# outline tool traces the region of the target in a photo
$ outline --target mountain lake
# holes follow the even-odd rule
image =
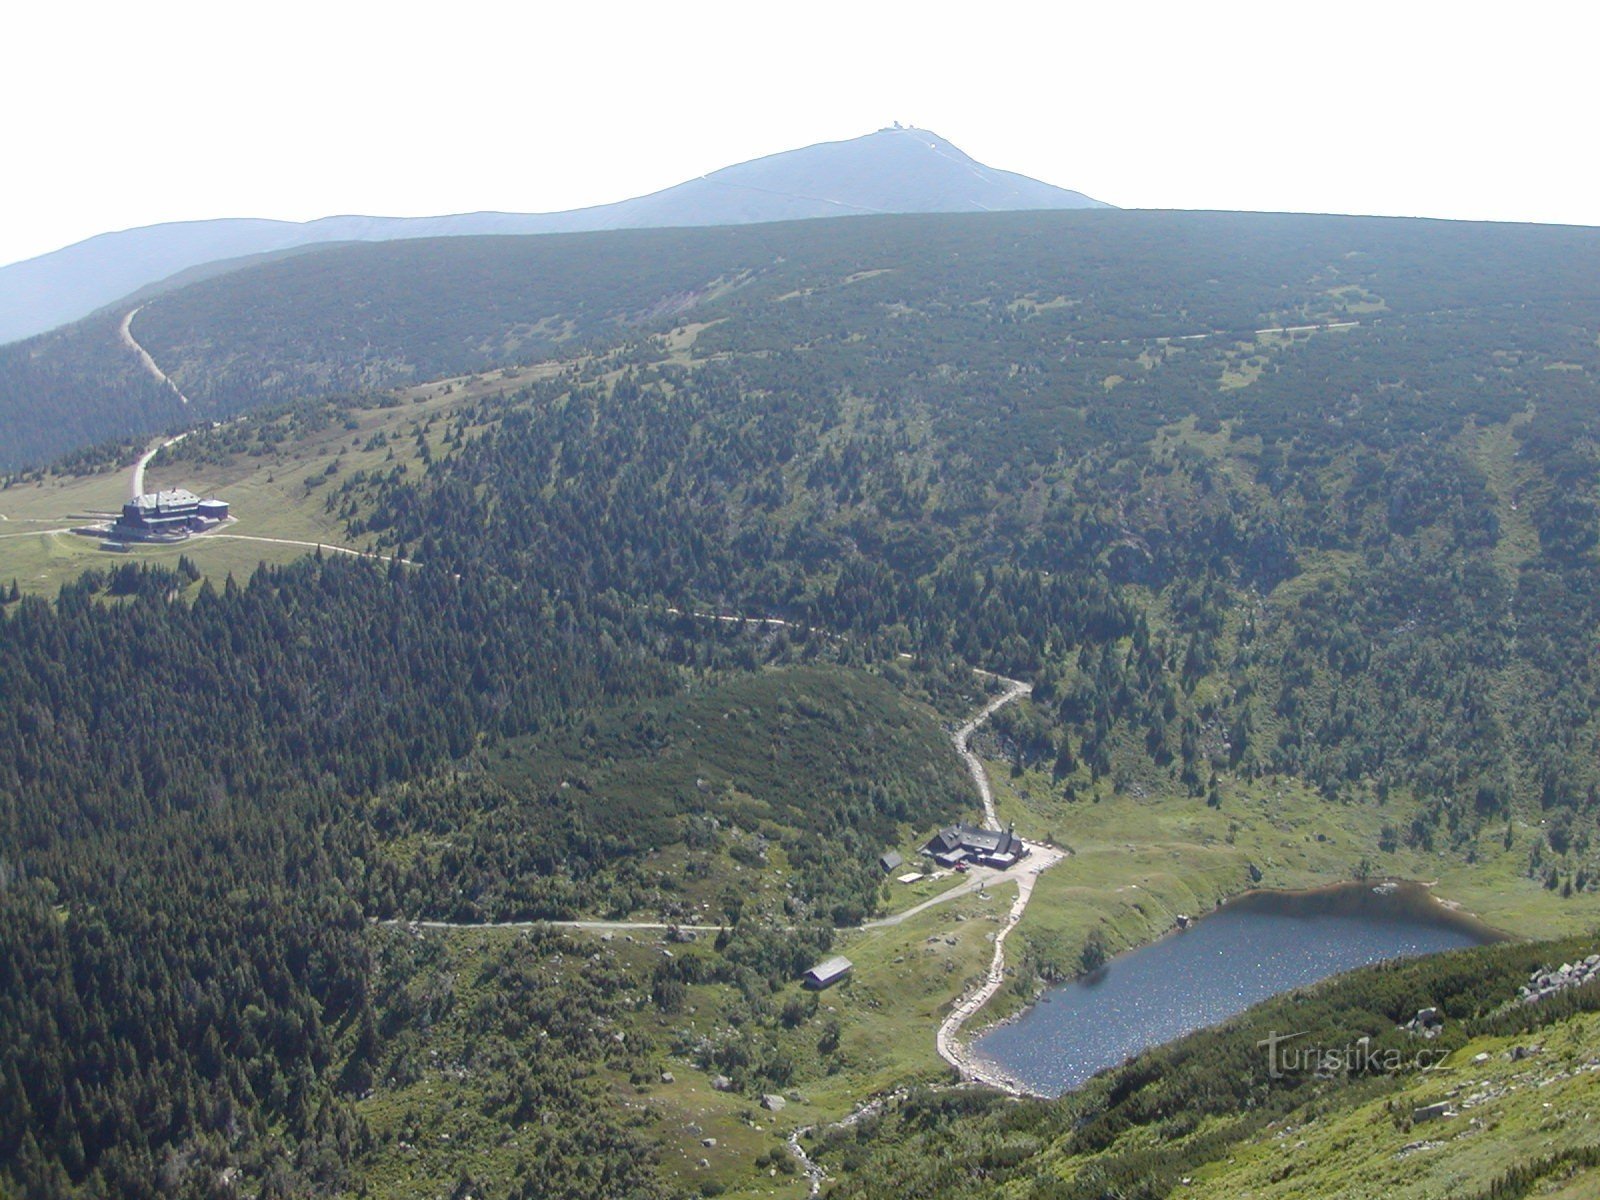
[[[1374,962],[1485,944],[1503,936],[1469,915],[1449,908],[1418,883],[1352,883],[1303,892],[1253,891],[1232,899],[1204,917],[1149,944],[1114,957],[1094,973],[1052,988],[1018,1019],[1001,1025],[976,1039],[973,1052],[1034,1092],[1057,1096],[1141,1050],[1222,1021],[1271,996]]]

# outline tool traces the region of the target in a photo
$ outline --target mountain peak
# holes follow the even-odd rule
[[[1011,172],[985,166],[933,131],[898,124],[849,140],[821,143],[726,167],[701,178],[721,184],[752,189],[791,203],[781,217],[731,217],[707,223],[830,215],[828,209],[875,213],[997,211],[1108,206],[1087,196]],[[819,211],[801,211],[817,205],[828,206]]]
[[[722,225],[885,213],[970,212],[1109,207],[1080,193],[984,165],[932,131],[896,124],[852,139],[820,143],[728,166],[648,195],[584,209],[542,214],[480,213],[418,218],[336,216],[303,223],[238,219],[180,222],[103,234],[43,256],[0,268],[0,343],[53,329],[180,273],[240,258],[336,241],[372,241],[480,234],[532,234],[639,228]]]

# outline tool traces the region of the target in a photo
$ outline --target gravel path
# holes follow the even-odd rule
[[[1003,985],[1005,968],[1004,942],[1026,911],[1037,876],[1066,857],[1065,853],[1052,847],[1029,842],[1029,856],[1015,866],[983,882],[991,884],[1015,880],[1018,892],[1004,923],[995,936],[993,959],[982,981],[956,1004],[939,1028],[936,1037],[937,1053],[956,1069],[963,1081],[980,1082],[1014,1094],[1024,1094],[1028,1089],[990,1064],[978,1059],[960,1036],[963,1027]],[[981,794],[986,824],[991,828],[1001,827],[989,781],[983,763],[970,748],[970,739],[980,725],[1006,704],[1032,692],[1031,684],[981,671],[981,675],[1000,681],[1005,690],[952,735],[955,748],[966,764]]]
[[[396,560],[396,556],[358,550],[329,543],[227,533],[209,533],[200,535],[208,539],[228,539],[289,546],[320,549],[326,552],[348,555],[360,558],[369,558],[387,562],[398,561],[404,565],[417,565],[413,560],[403,559]]]
[[[128,312],[121,322],[119,334],[124,345],[138,356],[147,372],[160,382],[168,386],[184,405],[189,403],[188,399],[171,379],[161,370],[152,357],[132,335],[131,324],[134,316],[143,308],[142,304]]]
[[[1040,844],[1029,843],[1030,855],[1019,868],[1015,868],[1018,891],[1005,923],[995,936],[994,954],[989,968],[979,985],[961,999],[940,1026],[936,1036],[936,1047],[941,1057],[955,1068],[963,1081],[979,1082],[1013,1094],[1035,1094],[992,1064],[978,1058],[960,1036],[963,1027],[1003,985],[1005,978],[1004,942],[1025,911],[1038,875],[1066,857],[1065,852]]]
[[[975,1056],[960,1036],[963,1027],[1003,985],[1005,978],[1004,943],[1025,912],[1038,876],[1067,857],[1065,852],[1046,844],[1028,842],[1029,856],[1004,872],[977,867],[965,881],[904,912],[864,923],[858,928],[871,929],[897,925],[932,906],[1013,880],[1018,890],[1002,928],[996,933],[992,961],[982,980],[958,1002],[936,1031],[936,1046],[938,1054],[955,1069],[963,1082],[981,1083],[1015,1095],[1032,1094],[1023,1084]],[[952,741],[979,789],[986,821],[993,828],[1000,824],[986,770],[968,743],[976,730],[1000,708],[1031,692],[1030,684],[979,670],[978,674],[1000,681],[1004,690],[952,734]],[[655,931],[716,932],[719,926],[617,921],[584,920],[580,921],[526,921],[467,923],[435,921],[382,921],[421,929],[516,928],[543,924],[594,931]],[[809,1127],[794,1130],[787,1142],[809,1180],[812,1195],[818,1195],[826,1174],[809,1158],[799,1140],[812,1131]],[[862,1106],[831,1128],[847,1127],[883,1105],[889,1098],[881,1097]],[[744,618],[697,613],[710,619],[738,621]],[[789,625],[776,618],[757,619],[769,625]]]
[[[188,431],[168,439],[162,440],[152,445],[135,463],[132,474],[130,490],[130,500],[145,494],[144,482],[147,466],[160,451],[178,443],[188,436]]]
[[[988,704],[951,736],[956,750],[966,764],[978,788],[982,801],[986,825],[990,828],[999,828],[999,822],[987,776],[981,762],[969,747],[970,739],[979,726],[1002,707],[1021,696],[1031,694],[1032,688],[1030,684],[981,671],[974,671],[980,675],[1000,681],[1004,687],[1003,693]]]

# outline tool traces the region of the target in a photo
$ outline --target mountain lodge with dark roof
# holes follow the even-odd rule
[[[1028,849],[1023,840],[1014,833],[1014,827],[1003,831],[987,829],[963,823],[958,823],[938,832],[924,847],[924,851],[942,866],[953,867],[964,862],[974,862],[984,865],[1002,868],[1010,867],[1028,855]]]

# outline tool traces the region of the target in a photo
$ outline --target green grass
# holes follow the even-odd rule
[[[1514,934],[1533,936],[1588,928],[1600,921],[1600,898],[1584,894],[1565,900],[1523,876],[1531,830],[1520,826],[1508,851],[1497,836],[1481,840],[1473,863],[1463,855],[1379,850],[1381,828],[1409,821],[1407,804],[1350,803],[1331,810],[1328,801],[1292,780],[1222,781],[1220,809],[1182,795],[1117,795],[1102,783],[1100,799],[1065,800],[1046,775],[1032,771],[1013,777],[1003,763],[988,763],[1001,816],[1033,836],[1048,836],[1072,849],[1074,856],[1041,878],[1008,956],[1069,969],[1090,930],[1098,927],[1114,949],[1143,942],[1167,930],[1178,913],[1199,914],[1252,884],[1251,866],[1261,874],[1258,886],[1296,888],[1349,879],[1364,859],[1372,873],[1436,881],[1436,892]],[[934,1049],[934,1033],[947,1008],[980,976],[992,952],[992,936],[1013,895],[1008,885],[938,906],[892,928],[842,932],[834,948],[856,963],[851,980],[818,996],[815,1014],[776,1039],[800,1064],[781,1113],[762,1112],[756,1095],[722,1094],[675,1044],[729,1030],[741,1007],[727,984],[694,985],[685,1014],[667,1019],[647,1006],[636,1012],[627,1034],[656,1041],[672,1083],[613,1080],[615,1102],[645,1111],[668,1178],[693,1190],[705,1186],[738,1196],[803,1196],[803,1179],[756,1165],[798,1127],[836,1121],[867,1097],[901,1085],[949,1078]],[[687,785],[707,767],[668,750],[634,776],[632,767],[615,779],[642,796],[671,780]],[[776,919],[789,868],[775,856],[765,868],[739,876],[739,886],[760,900],[749,908]],[[1255,1172],[1280,1171],[1274,1140],[1237,1157],[1242,1176],[1216,1175],[1216,1194],[1257,1185]],[[958,883],[952,878],[906,886],[890,882],[891,908],[902,909]],[[826,1062],[814,1052],[819,1024],[831,1018],[843,1026],[839,1052]],[[466,1103],[448,1081],[434,1083],[431,1102],[452,1113]],[[1021,988],[1003,990],[984,1015],[996,1018],[1024,1002]],[[718,854],[715,877],[703,883],[708,898],[733,877],[733,862]],[[641,934],[627,952],[648,957],[670,947],[653,934]],[[793,980],[769,998],[774,1007],[804,993]],[[1439,1181],[1419,1166],[1419,1197]],[[1370,1176],[1357,1172],[1346,1194],[1358,1195]],[[670,870],[674,851],[661,850],[652,864]],[[412,1183],[395,1178],[396,1194],[422,1194]],[[764,787],[753,784],[745,802],[755,803]],[[776,695],[757,704],[777,713]],[[1336,1162],[1337,1148],[1317,1154]],[[799,695],[816,691],[800,679]],[[1262,1195],[1319,1194],[1279,1190]],[[916,848],[909,833],[901,853]]]
[[[1522,494],[1524,490],[1537,486],[1537,471],[1528,464],[1518,460],[1519,446],[1514,430],[1527,421],[1526,415],[1505,424],[1483,428],[1470,427],[1462,435],[1462,444],[1472,462],[1482,470],[1495,501],[1495,514],[1499,522],[1499,533],[1493,552],[1493,561],[1504,577],[1514,585],[1521,564],[1539,554],[1538,535],[1530,516],[1530,505]]]
[[[650,1086],[635,1098],[660,1118],[657,1128],[668,1177],[696,1186],[710,1179],[736,1196],[805,1195],[802,1178],[754,1172],[752,1160],[783,1144],[793,1129],[839,1120],[866,1098],[904,1084],[946,1079],[949,1072],[935,1052],[934,1034],[947,1009],[983,972],[993,951],[988,939],[1010,902],[1009,887],[984,900],[974,895],[910,919],[902,926],[844,935],[833,950],[850,958],[855,968],[849,980],[817,995],[817,1014],[783,1040],[797,1056],[810,1055],[793,1085],[782,1090],[788,1101],[778,1114],[760,1110],[759,1098],[712,1090],[711,1073],[698,1070],[684,1057],[668,1056],[665,1064],[675,1081]],[[726,1019],[731,997],[723,984],[692,987],[691,1010],[680,1020],[690,1031],[711,1031]],[[822,1073],[814,1049],[818,1026],[831,1018],[843,1024],[840,1048]],[[805,993],[797,980],[772,996],[774,1006]],[[710,1150],[699,1143],[702,1136],[716,1137],[718,1145]],[[640,1016],[644,1023],[659,1023],[657,1016]],[[712,1163],[707,1169],[696,1166],[702,1156]]]
[[[1585,1015],[1559,1025],[1536,1038],[1479,1038],[1451,1056],[1442,1072],[1414,1075],[1398,1094],[1325,1117],[1300,1114],[1235,1150],[1229,1161],[1203,1168],[1183,1195],[1200,1200],[1280,1200],[1313,1196],[1323,1200],[1359,1200],[1380,1195],[1392,1200],[1430,1200],[1434,1197],[1473,1195],[1507,1167],[1564,1149],[1600,1144],[1600,1124],[1593,1117],[1600,1094],[1596,1049],[1600,1044],[1600,1016]],[[1447,1099],[1460,1111],[1457,1117],[1413,1126],[1408,1117],[1415,1108]],[[1597,1172],[1590,1170],[1555,1193],[1536,1188],[1534,1195],[1594,1196]],[[1543,1041],[1544,1053],[1515,1063],[1507,1058],[1511,1045]]]
[[[932,899],[961,884],[964,876],[945,870],[930,870],[930,864],[920,857],[920,848],[933,834],[933,829],[919,833],[911,842],[901,845],[900,850],[906,860],[903,866],[894,870],[886,879],[879,895],[883,897],[882,914],[889,915],[900,913]],[[915,870],[926,872],[921,879],[910,884],[900,884],[896,878]]]
[[[220,580],[230,573],[245,578],[262,562],[280,564],[311,553],[316,543],[370,551],[370,539],[353,539],[337,515],[326,510],[326,496],[356,470],[385,471],[417,464],[416,428],[462,405],[512,391],[557,373],[557,365],[547,363],[483,375],[440,380],[395,392],[393,404],[350,413],[353,429],[337,420],[325,429],[289,440],[266,455],[236,454],[198,464],[170,453],[158,454],[147,467],[144,485],[147,491],[179,487],[228,500],[235,523],[175,546],[135,546],[125,554],[100,550],[98,538],[51,532],[87,523],[96,514],[117,513],[130,492],[131,465],[84,476],[49,476],[39,482],[0,489],[0,584],[15,578],[23,592],[50,596],[87,569],[113,567],[128,559],[174,565],[181,554],[191,559],[203,574]],[[433,431],[429,449],[436,457],[445,453],[441,420]],[[311,545],[279,545],[246,538],[282,539]],[[367,448],[381,434],[387,445]]]
[[[640,1001],[621,1026],[629,1045],[650,1046],[657,1066],[644,1081],[614,1073],[602,1077],[611,1104],[642,1115],[666,1179],[691,1191],[706,1187],[733,1195],[804,1196],[805,1180],[771,1166],[770,1156],[796,1128],[839,1120],[864,1098],[908,1083],[946,1080],[950,1073],[935,1052],[935,1031],[946,1012],[981,976],[992,956],[992,939],[1014,896],[1010,885],[968,894],[889,927],[839,931],[833,951],[850,957],[856,969],[845,983],[813,996],[795,978],[752,1001],[727,982],[691,983],[683,1011],[666,1016],[649,1001],[649,973],[662,954],[714,956],[709,935],[683,946],[654,931],[573,934],[574,940],[630,961]],[[692,797],[695,809],[721,815],[716,841],[710,846],[659,845],[642,859],[647,874],[676,905],[720,921],[719,897],[731,885],[743,896],[745,922],[783,928],[795,873],[775,835],[759,864],[728,853],[759,826],[773,836],[799,813],[795,806],[857,778],[862,762],[842,745],[843,727],[870,730],[874,771],[934,765],[954,804],[972,790],[935,715],[866,673],[806,666],[737,677],[697,693],[599,717],[585,728],[510,742],[493,755],[488,771],[507,789],[547,794],[569,776],[583,783],[564,791],[572,804],[592,801],[612,813],[626,810],[633,825],[669,797]],[[421,1057],[441,1067],[402,1089],[381,1089],[361,1107],[376,1131],[396,1144],[402,1127],[426,1128],[429,1136],[385,1153],[373,1186],[383,1194],[421,1196],[451,1185],[463,1169],[481,1181],[507,1178],[518,1136],[480,1115],[489,1081],[458,1077],[442,1066],[460,1061],[472,1034],[453,1018],[428,1031]],[[715,1046],[740,1035],[756,1008],[772,1015],[797,998],[816,1007],[794,1027],[756,1021],[752,1027],[795,1064],[780,1113],[760,1109],[760,1084],[740,1095],[712,1089],[715,1066],[696,1066],[701,1039]],[[475,980],[484,957],[515,931],[455,930],[426,933],[447,947],[459,1011],[469,1011],[480,995]],[[899,908],[960,885],[959,875],[910,887],[888,884]],[[400,860],[437,849],[441,839],[416,834],[393,840],[383,849]],[[906,830],[900,846],[910,868],[924,833]],[[841,1027],[838,1048],[825,1054],[818,1042],[834,1020]],[[786,746],[783,761],[771,761],[775,733]],[[374,937],[400,936],[386,927]]]
[[[338,453],[332,444],[310,443],[274,460],[244,459],[221,466],[187,467],[155,460],[146,471],[146,490],[181,487],[228,500],[237,521],[213,533],[196,536],[181,544],[160,546],[133,545],[125,554],[100,550],[100,539],[66,532],[47,532],[28,537],[12,536],[31,525],[62,531],[84,523],[91,513],[116,512],[127,497],[131,472],[128,468],[84,477],[51,477],[42,483],[0,491],[0,509],[9,519],[0,523],[0,579],[16,578],[24,592],[52,595],[86,569],[114,567],[127,560],[175,565],[180,556],[188,556],[204,574],[220,579],[231,573],[244,578],[261,562],[282,563],[312,552],[310,548],[244,540],[233,535],[343,545],[350,541],[337,520],[322,511],[322,496],[308,493],[303,482],[322,473]]]
[[[188,556],[205,575],[221,580],[231,573],[242,581],[263,561],[274,564],[284,563],[312,552],[309,548],[250,542],[241,540],[202,537],[177,546],[138,546],[125,553],[101,551],[98,540],[59,531],[0,541],[0,579],[7,585],[16,578],[22,593],[54,596],[63,584],[75,579],[86,570],[113,568],[126,561],[156,563],[175,568],[180,557]]]
[[[727,984],[695,985],[684,1013],[669,1019],[644,1002],[619,1029],[629,1042],[651,1046],[660,1071],[642,1084],[603,1069],[596,1078],[610,1102],[644,1115],[647,1137],[659,1150],[663,1177],[694,1191],[707,1183],[737,1196],[804,1196],[804,1178],[753,1166],[799,1127],[839,1119],[863,1098],[899,1085],[948,1077],[934,1049],[934,1031],[951,1004],[981,975],[992,953],[991,936],[1010,902],[1009,886],[987,896],[970,895],[887,929],[844,934],[836,948],[856,964],[851,979],[817,996],[817,1013],[783,1038],[802,1064],[782,1112],[762,1111],[758,1096],[715,1091],[712,1075],[672,1048],[677,1041],[723,1030],[738,1005]],[[496,1082],[455,1068],[469,1059],[474,1033],[465,1017],[485,994],[481,968],[493,949],[523,935],[513,930],[458,930],[425,934],[448,947],[440,972],[455,981],[452,1016],[431,1026],[419,1054],[429,1066],[422,1078],[406,1087],[379,1090],[359,1106],[378,1139],[392,1143],[366,1178],[374,1195],[425,1196],[452,1185],[463,1170],[484,1183],[509,1179],[518,1135],[482,1112],[484,1095]],[[573,935],[574,939],[625,961],[635,980],[645,980],[656,957],[672,947],[659,933]],[[813,1051],[820,1024],[831,1017],[845,1026],[840,1048],[824,1074]],[[809,996],[795,980],[770,998],[779,1007],[792,996]],[[406,936],[391,927],[373,932],[379,938]]]
[[[426,936],[442,943],[444,949],[436,964],[406,983],[410,986],[446,982],[453,998],[439,1019],[428,1022],[415,1054],[424,1067],[419,1078],[401,1087],[379,1087],[357,1105],[381,1149],[363,1170],[364,1194],[398,1197],[430,1197],[450,1192],[464,1172],[503,1194],[513,1175],[520,1139],[540,1136],[530,1121],[513,1128],[485,1109],[506,1082],[502,1073],[477,1061],[476,1054],[485,1031],[473,1021],[474,1011],[495,989],[483,970],[495,954],[525,935],[515,930],[466,930]],[[618,1103],[626,1077],[603,1064],[593,1064],[585,1080],[585,1090],[602,1104]],[[606,950],[636,977],[645,974],[652,951],[649,947],[618,942]],[[405,932],[389,927],[373,930],[374,939],[405,938]],[[542,971],[560,972],[563,961],[559,954],[543,960]]]
[[[1134,947],[1169,930],[1179,913],[1197,915],[1249,887],[1298,889],[1351,880],[1363,862],[1372,876],[1414,879],[1434,884],[1434,895],[1517,937],[1544,938],[1583,932],[1600,925],[1600,895],[1580,892],[1566,899],[1526,876],[1527,853],[1537,831],[1526,823],[1514,825],[1512,848],[1505,849],[1498,826],[1476,842],[1471,862],[1464,853],[1379,848],[1384,825],[1405,828],[1413,812],[1405,802],[1332,804],[1293,779],[1245,781],[1223,777],[1220,809],[1181,794],[1117,795],[1102,783],[1100,799],[1064,800],[1046,773],[1028,772],[1014,779],[1003,763],[989,762],[999,815],[1026,835],[1049,838],[1072,849],[1073,856],[1040,878],[1025,916],[1009,944],[1011,962],[1023,950],[1048,971],[1071,975],[1090,931],[1098,928],[1111,949]],[[1005,989],[984,1015],[992,1020],[1019,1006],[1026,997]]]
[[[1223,781],[1219,810],[1187,797],[1113,795],[1068,802],[1042,773],[1011,775],[1002,763],[988,763],[1001,815],[1034,836],[1049,836],[1072,849],[1074,856],[1041,878],[1008,956],[1014,967],[1023,953],[1042,963],[1070,963],[1090,930],[1098,927],[1114,948],[1141,943],[1169,928],[1178,912],[1198,914],[1251,885],[1250,867],[1260,872],[1259,886],[1299,888],[1347,879],[1364,859],[1373,873],[1436,881],[1436,892],[1515,935],[1548,936],[1600,924],[1600,898],[1583,895],[1564,900],[1523,876],[1529,828],[1519,827],[1510,851],[1496,837],[1478,845],[1476,863],[1461,855],[1379,850],[1381,827],[1410,819],[1406,805],[1347,804],[1330,817],[1329,803],[1291,780]],[[684,1014],[668,1019],[646,1005],[636,1011],[625,1033],[657,1044],[673,1082],[609,1080],[615,1102],[645,1113],[667,1178],[692,1190],[708,1187],[735,1196],[803,1196],[804,1179],[757,1164],[798,1127],[836,1121],[867,1097],[902,1085],[950,1077],[934,1050],[934,1033],[947,1008],[980,976],[992,952],[992,935],[1013,895],[1008,885],[933,908],[896,927],[842,932],[834,949],[856,963],[849,982],[820,994],[813,1016],[777,1038],[800,1065],[781,1113],[762,1112],[757,1096],[720,1093],[677,1045],[729,1029],[741,1006],[727,984],[694,985]],[[1509,1097],[1490,1108],[1505,1139],[1477,1138],[1469,1117],[1418,1132],[1401,1129],[1380,1100],[1323,1118],[1313,1114],[1241,1146],[1230,1162],[1215,1163],[1194,1180],[1195,1196],[1358,1196],[1392,1178],[1402,1196],[1448,1195],[1460,1180],[1485,1181],[1513,1157],[1575,1144],[1584,1131],[1577,1114],[1593,1103],[1593,1072],[1538,1086],[1538,1109]],[[471,1084],[433,1078],[370,1106],[369,1119],[382,1127],[397,1104],[430,1107],[442,1121],[470,1108]],[[421,1195],[450,1173],[395,1157],[383,1182],[396,1195]],[[1410,1084],[1397,1102],[1407,1112],[1456,1087],[1460,1077],[1429,1075]],[[616,936],[608,943],[645,968],[668,944],[651,933],[624,947]],[[826,1063],[814,1053],[819,1024],[831,1018],[842,1024],[840,1050]],[[1516,1071],[1497,1057],[1470,1072],[1473,1086],[1498,1087]],[[889,886],[899,907],[956,884],[951,880]],[[461,1123],[483,1172],[494,1173],[494,1137]],[[1563,1063],[1600,1039],[1591,1021],[1571,1035],[1572,1056],[1546,1058],[1537,1070]],[[784,865],[775,862],[741,886],[781,894]],[[1410,1142],[1437,1138],[1436,1129],[1463,1140],[1462,1147],[1401,1152]],[[1003,991],[985,1015],[998,1017],[1024,1000],[1016,989]],[[769,999],[774,1007],[805,993],[792,981]],[[435,1145],[418,1156],[464,1161]],[[1483,1050],[1498,1055],[1505,1047],[1474,1044],[1458,1063]],[[465,945],[494,934],[456,933]],[[449,1040],[434,1047],[449,1061]]]

